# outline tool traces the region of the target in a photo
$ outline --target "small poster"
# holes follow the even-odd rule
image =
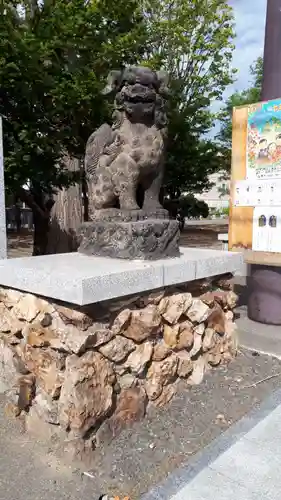
[[[281,99],[250,105],[248,111],[247,146],[247,180],[281,179]]]
[[[254,209],[253,224],[253,233],[252,250],[256,251],[273,252],[281,252],[281,207],[257,207]]]
[[[246,180],[236,181],[234,188],[234,193],[233,202],[234,206],[253,206],[251,207],[260,206],[281,206],[281,179],[276,179],[275,181],[269,180],[262,180],[264,181],[254,180],[252,181]]]
[[[235,182],[234,191],[233,202],[234,206],[247,206],[247,187],[244,180],[240,181]]]

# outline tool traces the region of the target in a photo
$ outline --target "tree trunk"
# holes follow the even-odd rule
[[[48,236],[49,222],[48,218],[41,216],[43,215],[34,208],[32,212],[33,214],[34,231],[33,242],[33,256],[44,255],[47,253]]]
[[[54,200],[55,202],[51,214],[48,236],[47,251],[48,254],[64,253],[77,251],[78,246],[79,244],[77,235],[77,231],[82,221],[82,188],[80,182],[69,187],[68,189],[64,188],[55,195]],[[80,172],[80,160],[66,156],[65,161],[67,167],[70,172]]]
[[[20,188],[17,194],[18,198],[25,203],[31,208],[33,215],[34,230],[33,247],[33,256],[42,255],[46,254],[47,250],[48,236],[49,223],[50,217],[50,213],[54,202],[51,197],[47,197],[40,189],[33,187],[30,192],[26,191],[24,188]]]
[[[32,207],[34,228],[33,247],[33,256],[44,255],[47,253],[48,233],[49,229],[50,217],[51,210],[54,203],[53,199],[49,197],[46,197],[46,195],[40,191],[33,190],[32,193],[34,204]]]

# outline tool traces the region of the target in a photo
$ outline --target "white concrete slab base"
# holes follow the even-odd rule
[[[222,251],[197,248],[181,248],[181,255],[176,258],[153,261],[129,261],[98,257],[86,256],[76,253],[50,255],[46,256],[20,258],[0,261],[0,285],[75,304],[84,305],[133,294],[156,289],[163,287],[209,277],[239,270],[243,264],[243,254]]]

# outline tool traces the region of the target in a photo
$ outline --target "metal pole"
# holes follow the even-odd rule
[[[267,0],[267,9],[265,35],[264,59],[262,93],[261,100],[269,100],[277,98],[281,98],[281,0]]]
[[[281,267],[261,265],[251,265],[247,280],[248,284],[248,317],[255,321],[265,324],[281,325]],[[263,101],[272,99],[281,98],[281,0],[267,0],[267,8],[265,37],[263,77],[262,94],[261,98]]]

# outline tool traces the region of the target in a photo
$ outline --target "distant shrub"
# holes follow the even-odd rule
[[[181,196],[179,199],[173,200],[168,199],[164,200],[164,207],[169,211],[170,215],[174,218],[179,215],[184,218],[198,218],[200,217],[207,218],[209,214],[209,208],[207,204],[203,201],[199,200],[193,195],[188,195],[186,196]]]

